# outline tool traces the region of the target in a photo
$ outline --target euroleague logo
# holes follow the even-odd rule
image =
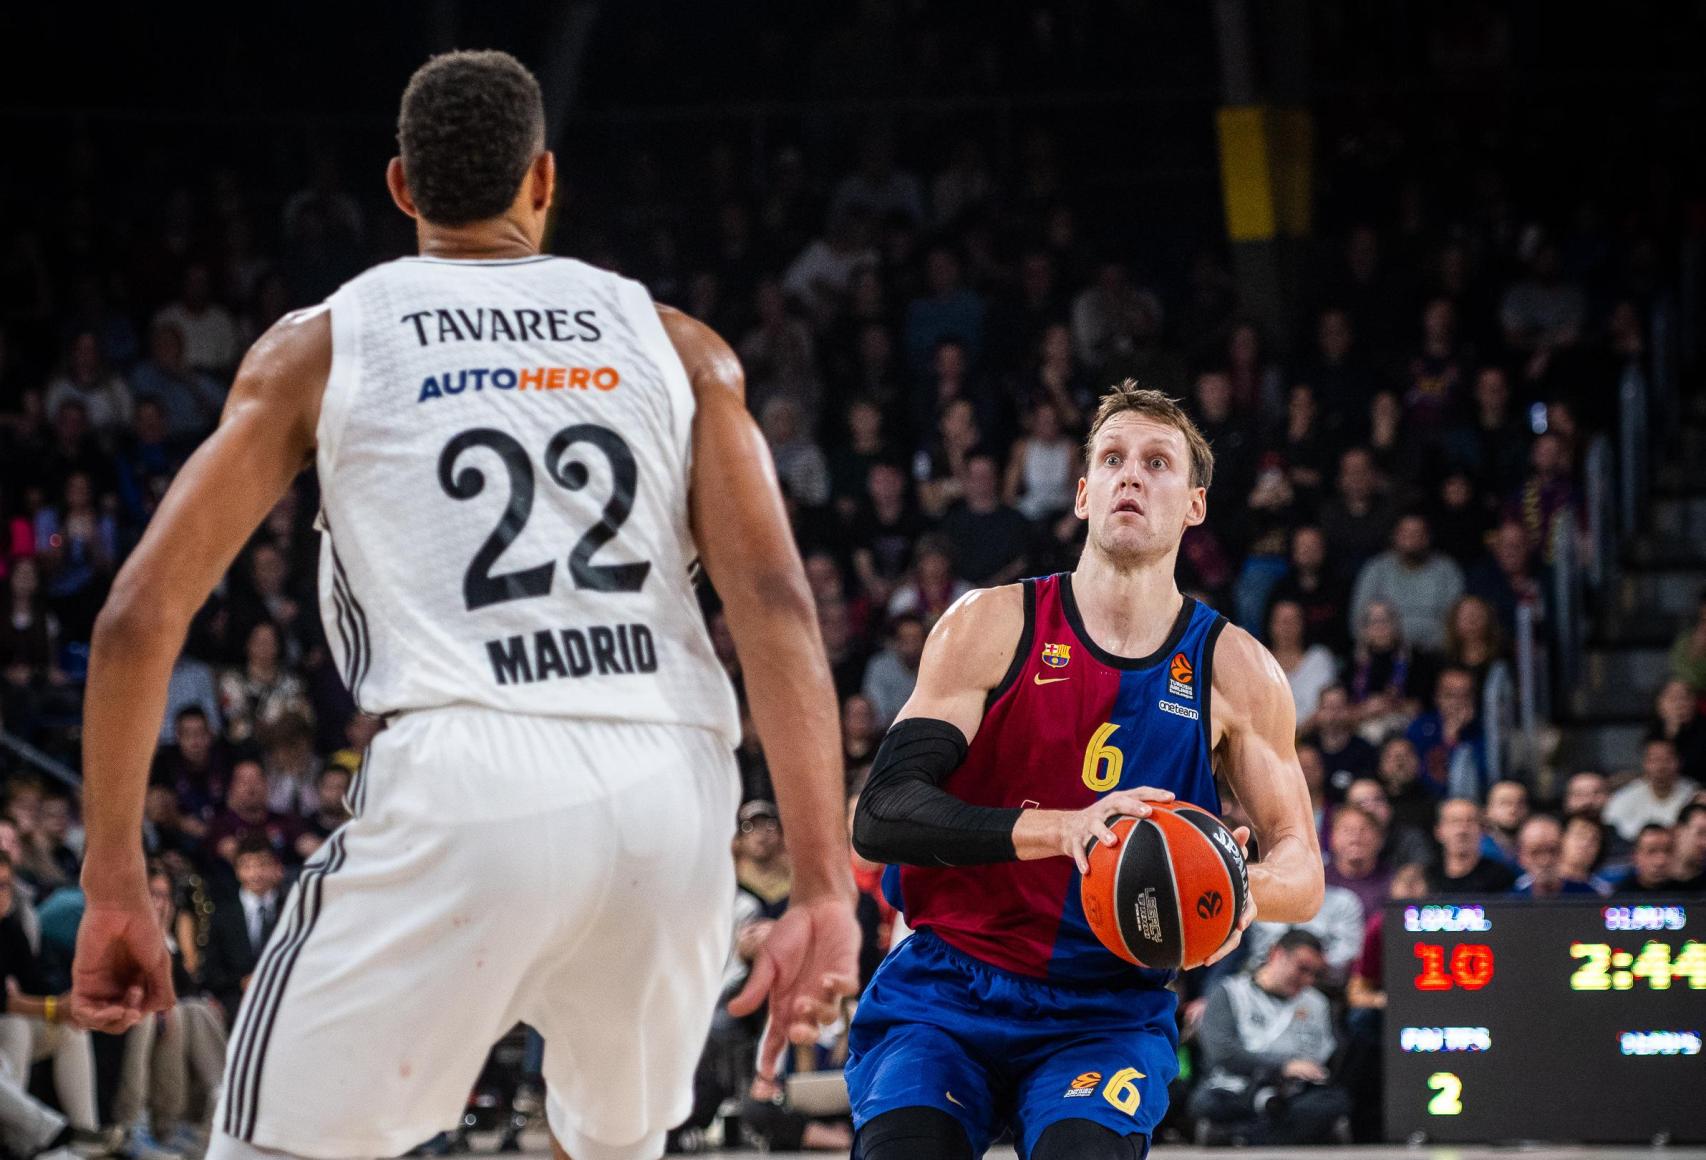
[[[1168,690],[1170,695],[1187,700],[1194,699],[1194,691],[1192,687],[1194,676],[1194,669],[1183,651],[1175,654],[1170,663]]]
[[[1099,1072],[1092,1071],[1081,1074],[1074,1079],[1064,1094],[1064,1098],[1079,1098],[1091,1096],[1103,1077]]]
[[[1198,915],[1205,920],[1211,919],[1218,915],[1223,907],[1223,898],[1219,892],[1211,890],[1203,894],[1198,900],[1195,908]]]

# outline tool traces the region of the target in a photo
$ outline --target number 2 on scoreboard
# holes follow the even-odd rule
[[[1428,1076],[1427,1087],[1435,1093],[1428,1103],[1427,1110],[1430,1115],[1441,1116],[1454,1116],[1462,1113],[1463,1107],[1461,1100],[1462,1081],[1455,1073],[1441,1071]]]

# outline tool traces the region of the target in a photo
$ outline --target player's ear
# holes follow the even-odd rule
[[[540,153],[534,160],[530,168],[529,181],[531,206],[536,211],[542,212],[549,209],[553,201],[556,176],[556,169],[554,153],[548,150]]]
[[[1197,526],[1204,522],[1206,515],[1206,488],[1197,487],[1192,489],[1191,499],[1187,511],[1185,521],[1186,526]]]
[[[386,183],[393,200],[400,210],[411,218],[418,218],[419,214],[408,188],[401,157],[393,157],[389,162],[386,173]]]
[[[1077,482],[1074,506],[1074,512],[1078,519],[1087,519],[1088,515],[1087,486],[1087,478],[1081,476]]]

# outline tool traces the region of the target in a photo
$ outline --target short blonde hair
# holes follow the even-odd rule
[[[1101,399],[1091,423],[1084,450],[1087,464],[1091,459],[1095,438],[1104,425],[1115,416],[1128,412],[1180,431],[1186,440],[1191,462],[1191,484],[1207,489],[1211,484],[1214,467],[1214,456],[1209,444],[1178,401],[1157,390],[1139,387],[1135,381],[1128,378],[1111,388]]]

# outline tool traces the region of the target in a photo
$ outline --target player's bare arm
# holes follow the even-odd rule
[[[141,835],[144,792],[160,723],[165,712],[169,676],[195,613],[313,453],[320,399],[331,361],[330,320],[324,308],[287,315],[254,345],[238,371],[218,430],[192,455],[163,500],[143,539],[119,574],[95,626],[85,706],[85,819],[88,847],[81,881],[89,904],[79,935],[73,982],[73,1017],[87,1026],[121,1032],[146,1013],[166,1009],[173,1001],[169,959],[148,893]]]
[[[1213,724],[1217,761],[1230,787],[1251,818],[1262,860],[1250,864],[1250,896],[1254,912],[1271,921],[1301,923],[1313,917],[1321,904],[1324,888],[1323,866],[1308,791],[1295,750],[1295,706],[1285,675],[1266,648],[1247,632],[1230,624],[1218,640],[1213,668]]]
[[[1085,810],[1003,809],[967,805],[941,789],[941,782],[960,764],[982,721],[986,700],[1010,667],[1026,618],[1021,584],[969,591],[942,616],[927,639],[914,692],[901,710],[873,766],[871,781],[859,802],[853,837],[862,855],[874,861],[923,865],[959,865],[1072,856],[1081,872],[1087,870],[1086,850],[1093,839],[1112,845],[1116,840],[1106,822],[1120,815],[1147,816],[1147,802],[1171,800],[1172,792],[1144,788],[1110,793]]]
[[[743,372],[733,351],[714,331],[681,312],[659,307],[664,325],[686,368],[696,396],[690,505],[692,527],[704,566],[721,599],[743,668],[752,712],[774,776],[794,876],[789,909],[770,934],[746,988],[729,1006],[738,1015],[755,1010],[769,993],[773,1016],[760,1067],[772,1075],[784,1034],[798,1044],[816,1039],[819,1023],[834,1019],[840,998],[856,989],[859,932],[851,910],[854,891],[845,828],[838,708],[807,579],[789,527],[768,447],[745,405]]]

